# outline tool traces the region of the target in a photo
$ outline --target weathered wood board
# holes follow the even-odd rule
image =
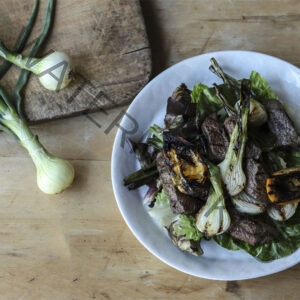
[[[25,113],[30,122],[38,122],[97,110],[110,108],[130,102],[147,82],[151,71],[151,55],[143,18],[138,0],[67,0],[61,1],[57,0],[56,5],[55,16],[52,29],[40,54],[53,50],[66,52],[71,56],[76,68],[76,79],[68,88],[58,92],[51,92],[44,89],[36,76],[31,75],[25,91],[24,100]],[[8,48],[12,49],[23,27],[26,23],[32,9],[33,0],[1,0],[0,5],[0,38]],[[13,66],[0,83],[10,93],[18,77],[20,71],[17,67]],[[33,41],[40,33],[46,0],[41,0],[38,17],[28,42]],[[28,54],[28,50],[24,49],[24,54]]]

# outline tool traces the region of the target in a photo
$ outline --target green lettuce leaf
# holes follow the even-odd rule
[[[169,200],[166,195],[164,189],[162,189],[162,190],[156,197],[154,206],[148,211],[151,217],[155,218],[163,227],[169,227],[169,226],[173,221],[177,219],[178,215],[173,213],[171,210]]]
[[[300,166],[300,151],[293,150],[289,150],[291,151],[286,152],[286,154],[285,158],[287,162],[287,166],[290,167],[296,166]]]
[[[222,104],[221,102],[216,95],[215,89],[214,88],[210,88],[205,85],[201,83],[194,85],[192,92],[191,93],[191,102],[193,103],[197,103],[197,112],[199,120],[201,121],[207,116],[212,113],[217,111],[222,108]]]
[[[174,224],[174,234],[178,237],[184,236],[186,240],[187,239],[190,240],[199,241],[203,236],[203,234],[197,229],[196,224],[196,220],[194,216],[188,215],[180,215]]]
[[[198,241],[202,238],[203,234],[197,229],[195,217],[191,215],[174,214],[171,209],[169,200],[163,188],[162,190],[156,197],[154,206],[148,211],[150,215],[158,221],[163,227],[168,228],[172,222],[173,224],[173,233],[178,237],[183,237],[187,240],[191,240]]]
[[[278,98],[274,92],[273,92],[268,83],[266,79],[257,72],[256,71],[252,71],[250,75],[251,88],[253,91],[259,98],[262,102],[262,103],[266,103],[268,100],[273,99],[278,99]]]

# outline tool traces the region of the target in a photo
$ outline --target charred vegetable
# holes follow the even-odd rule
[[[208,176],[208,169],[206,165],[203,161],[199,153],[193,150],[193,144],[186,141],[181,138],[175,137],[168,132],[164,132],[164,152],[167,163],[171,167],[172,180],[174,184],[180,192],[193,196],[197,196],[197,189],[202,187],[206,184]]]
[[[228,193],[232,196],[239,194],[243,189],[246,183],[246,177],[243,170],[243,160],[245,147],[247,139],[247,127],[249,108],[250,94],[250,90],[249,81],[243,79],[241,90],[241,98],[239,104],[239,112],[237,122],[230,138],[230,143],[224,159],[219,165],[223,181],[225,183]]]
[[[249,118],[249,123],[254,126],[257,127],[259,127],[266,123],[268,119],[268,116],[265,107],[258,101],[253,98],[250,99]]]
[[[204,236],[197,228],[195,222],[195,218],[192,216],[183,215],[179,215],[179,217],[173,222],[171,224],[168,229],[168,232],[172,240],[172,242],[182,250],[190,253],[196,256],[199,256],[203,254],[203,251],[200,246],[200,239]]]
[[[267,179],[266,184],[266,188],[268,196],[271,202],[276,204],[281,205],[289,203],[293,203],[300,202],[300,167],[291,167],[289,168],[285,168],[273,173],[272,176]]]
[[[242,213],[246,213],[252,215],[259,214],[265,211],[266,209],[266,205],[265,203],[254,198],[247,194],[246,192],[242,191],[242,192],[235,196],[231,197],[233,203],[236,210]]]
[[[268,208],[267,212],[270,217],[275,220],[280,221],[285,221],[291,218],[295,213],[298,206],[298,203],[287,203],[289,204],[278,205],[274,205],[269,208]]]

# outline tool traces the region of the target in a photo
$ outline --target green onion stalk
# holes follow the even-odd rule
[[[37,136],[33,134],[28,125],[22,111],[22,99],[21,92],[27,83],[30,72],[24,68],[21,72],[13,91],[13,99],[12,101],[0,86],[0,129],[10,134],[27,150],[33,161],[37,171],[37,182],[38,186],[44,193],[51,194],[56,194],[64,190],[72,184],[74,177],[74,168],[68,161],[57,157],[49,153],[40,142]],[[29,52],[31,56],[36,55],[45,40],[50,29],[53,17],[55,0],[47,0],[45,15],[42,26],[41,33]],[[28,21],[23,31],[18,40],[14,50],[22,50],[30,33],[36,17],[39,1],[35,0],[32,12]],[[11,65],[7,59],[0,67],[0,78],[4,75]],[[1,53],[12,60],[12,56],[2,43]],[[33,65],[37,68],[35,60]],[[54,68],[51,74],[54,75]],[[61,87],[65,86],[61,83]]]
[[[223,181],[226,186],[228,193],[232,196],[239,194],[243,190],[246,183],[246,177],[243,170],[243,160],[244,154],[247,138],[247,129],[249,109],[250,97],[250,82],[247,80],[242,80],[241,91],[241,99],[239,102],[239,111],[236,125],[231,135],[230,140],[229,146],[226,153],[225,158],[218,166],[219,166]]]
[[[58,91],[63,89],[69,85],[73,79],[75,73],[73,69],[73,64],[71,59],[66,53],[55,51],[49,54],[42,58],[37,58],[24,56],[20,54],[14,53],[8,50],[0,40],[0,56],[6,60],[21,68],[29,71],[33,73],[38,76],[40,82],[45,88],[49,90]]]
[[[33,8],[27,23],[24,27],[13,49],[14,52],[19,52],[23,50],[25,46],[27,40],[30,34],[38,12],[39,4],[39,0],[34,0]],[[5,61],[0,67],[0,79],[2,78],[9,69],[11,67],[11,63],[9,61]]]
[[[49,153],[41,144],[37,136],[33,134],[29,127],[24,119],[20,118],[4,91],[4,90],[0,88],[0,129],[9,133],[15,137],[20,144],[27,150],[33,161],[37,171],[37,184],[41,191],[47,194],[55,194],[59,193],[71,185],[74,178],[74,169],[70,162],[66,160],[57,157]]]
[[[222,181],[220,171],[218,167],[208,161],[206,161],[209,171],[211,186],[208,197],[204,205],[196,215],[196,226],[200,232],[204,233],[204,235],[208,238],[221,234],[228,230],[231,223],[231,219],[229,214],[226,208],[225,201],[224,193],[222,185]]]

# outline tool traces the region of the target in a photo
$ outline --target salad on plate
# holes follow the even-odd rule
[[[190,91],[185,83],[181,83],[168,98],[163,126],[153,124],[149,129],[152,135],[144,142],[127,139],[140,164],[140,169],[124,177],[124,184],[130,189],[136,189],[142,186],[148,186],[143,202],[148,212],[168,233],[171,241],[183,251],[199,256],[203,254],[200,242],[212,239],[221,246],[230,250],[243,250],[261,261],[271,261],[293,254],[300,246],[300,210],[298,206],[300,199],[300,138],[281,100],[272,90],[266,80],[257,71],[252,71],[249,78],[237,79],[224,72],[215,58],[211,58],[210,70],[223,82],[209,86],[199,82]]]

